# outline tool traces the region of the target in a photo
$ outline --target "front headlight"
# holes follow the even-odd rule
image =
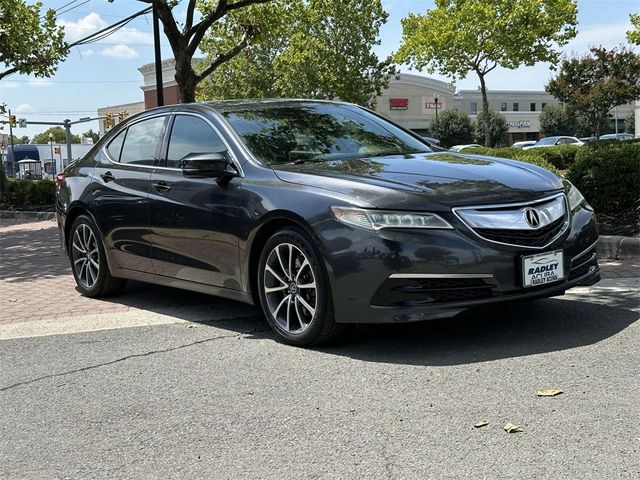
[[[430,213],[376,210],[370,210],[352,207],[341,207],[335,206],[330,208],[335,218],[342,223],[353,226],[366,229],[371,231],[375,231],[386,228],[417,228],[440,229],[452,229],[453,227],[446,221],[436,214]]]
[[[570,210],[573,211],[579,206],[583,205],[589,209],[591,209],[590,205],[586,201],[583,196],[577,188],[570,182],[565,180],[565,191],[569,202]]]

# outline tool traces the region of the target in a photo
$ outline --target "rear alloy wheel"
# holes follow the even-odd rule
[[[324,342],[335,337],[342,327],[334,322],[330,288],[327,273],[320,256],[312,244],[303,233],[295,229],[284,229],[272,236],[266,243],[261,256],[258,275],[259,291],[263,310],[271,327],[286,343],[302,346]]]
[[[124,287],[126,280],[112,277],[109,271],[100,234],[93,220],[89,216],[81,215],[74,222],[70,230],[68,251],[73,274],[79,291],[84,295],[91,297],[100,297],[115,294]]]

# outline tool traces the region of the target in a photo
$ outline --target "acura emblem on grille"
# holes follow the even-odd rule
[[[531,208],[527,208],[524,212],[524,215],[527,222],[532,228],[536,228],[540,226],[540,219],[539,214],[535,209]]]

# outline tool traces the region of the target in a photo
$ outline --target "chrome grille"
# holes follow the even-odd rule
[[[454,212],[476,235],[488,241],[508,245],[530,248],[545,248],[559,238],[567,229],[569,225],[569,216],[566,198],[563,193],[533,202],[500,205],[454,208]]]

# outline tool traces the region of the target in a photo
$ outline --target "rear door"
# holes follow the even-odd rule
[[[104,149],[94,170],[97,186],[94,196],[94,205],[100,226],[104,234],[106,247],[111,251],[112,257],[120,267],[138,271],[153,273],[153,266],[151,260],[151,244],[149,240],[148,210],[149,194],[153,169],[159,155],[168,115],[159,115],[145,118],[131,124],[117,135]]]
[[[157,274],[200,283],[240,290],[240,278],[238,252],[238,239],[234,229],[234,220],[238,213],[238,189],[242,179],[238,178],[229,181],[219,182],[212,178],[185,178],[180,169],[180,161],[189,155],[208,153],[220,153],[232,157],[228,145],[213,124],[204,115],[183,113],[174,115],[162,165],[155,170],[152,176],[149,209],[150,232],[153,245],[153,264]]]

